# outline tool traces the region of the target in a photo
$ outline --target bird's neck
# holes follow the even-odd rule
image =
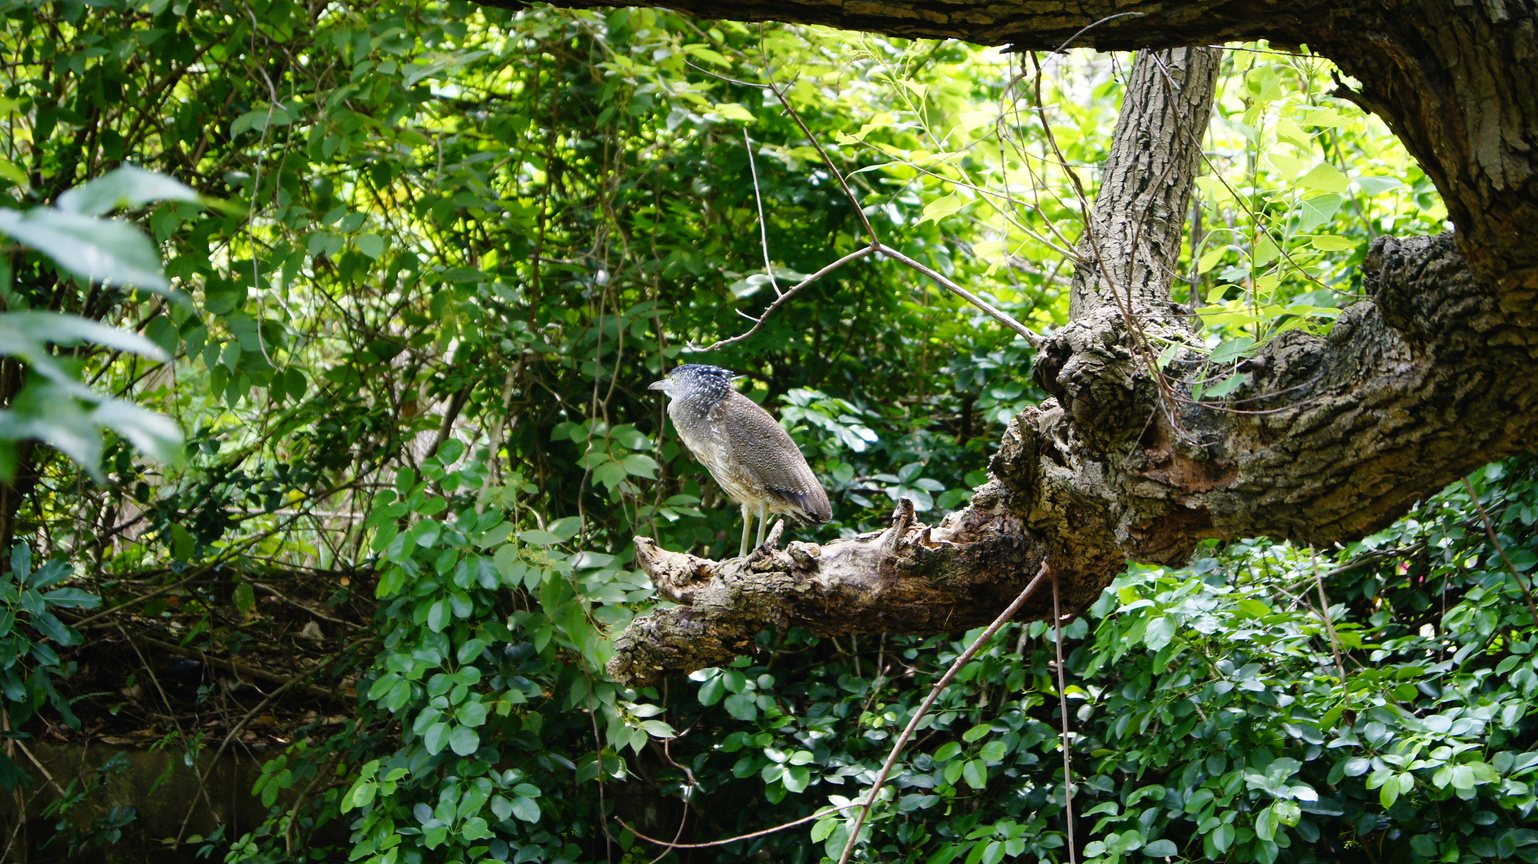
[[[721,397],[706,393],[701,393],[682,397],[674,400],[670,406],[670,413],[677,417],[685,417],[691,419],[703,419],[721,401]]]

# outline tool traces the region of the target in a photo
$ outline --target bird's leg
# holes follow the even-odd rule
[[[744,523],[739,557],[746,557],[749,549],[749,539],[751,535],[752,518],[753,514],[748,505],[743,503],[742,508],[742,515]]]
[[[765,541],[768,525],[768,519],[769,513],[765,511],[759,514],[759,527],[756,548],[761,548],[765,545]]]

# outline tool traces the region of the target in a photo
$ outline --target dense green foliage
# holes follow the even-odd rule
[[[32,737],[86,738],[137,726],[189,757],[224,750],[261,717],[282,716],[254,791],[271,817],[249,833],[178,838],[231,861],[648,861],[659,852],[634,834],[702,841],[759,829],[859,797],[910,713],[965,640],[762,635],[760,655],[656,690],[626,691],[602,679],[608,636],[653,600],[630,558],[631,535],[722,555],[735,549],[735,513],[666,431],[649,381],[685,358],[736,368],[794,431],[836,503],[825,537],[878,526],[899,496],[941,512],[966,501],[1007,418],[1035,399],[1026,346],[912,272],[868,258],[823,277],[744,342],[704,355],[689,348],[741,332],[779,290],[862,245],[864,227],[823,155],[847,178],[880,239],[1044,329],[1064,320],[1062,289],[1080,207],[1057,152],[1092,182],[1122,86],[1115,58],[1052,58],[1039,88],[1028,64],[953,44],[908,44],[828,32],[694,22],[655,11],[505,13],[461,3],[7,2],[0,40],[0,229],[8,238],[1,287],[0,473],[0,548],[12,549],[0,588],[0,683],[15,748],[0,780],[13,786]],[[1132,571],[1063,634],[1080,860],[1162,857],[1273,861],[1538,859],[1532,831],[1537,631],[1517,577],[1537,563],[1538,476],[1524,461],[1474,478],[1502,540],[1497,552],[1460,486],[1380,537],[1316,554],[1258,541],[1207,550],[1191,569]],[[1252,345],[1290,327],[1327,327],[1374,235],[1440,229],[1435,193],[1378,124],[1323,93],[1330,72],[1311,60],[1259,52],[1233,52],[1179,294],[1205,321],[1213,354],[1192,392],[1220,400]],[[1021,854],[1067,860],[1055,631],[1041,624],[1009,627],[941,698],[871,820],[864,859],[978,863]],[[675,857],[727,861],[836,859],[849,828],[845,811],[781,833]],[[182,668],[141,659],[152,644],[265,670],[282,683],[275,693],[228,675],[177,688]],[[160,247],[163,276],[126,221],[99,221],[117,207]],[[67,246],[90,241],[101,249],[89,268]],[[773,82],[822,149],[763,85]]]

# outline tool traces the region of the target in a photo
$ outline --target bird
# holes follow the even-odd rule
[[[672,369],[664,378],[649,385],[649,389],[660,390],[669,397],[668,412],[683,443],[734,501],[740,504],[744,523],[740,554],[746,557],[754,516],[759,520],[758,548],[764,544],[768,515],[772,513],[787,515],[798,521],[821,524],[831,519],[831,507],[826,492],[793,440],[769,413],[733,388],[734,374],[723,368],[701,364],[685,364]]]

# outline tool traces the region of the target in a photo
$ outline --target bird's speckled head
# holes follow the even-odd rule
[[[686,364],[677,367],[667,373],[666,377],[649,385],[649,389],[661,390],[673,400],[696,403],[704,407],[715,404],[732,392],[732,382],[736,376],[728,370],[715,366],[700,364]]]

